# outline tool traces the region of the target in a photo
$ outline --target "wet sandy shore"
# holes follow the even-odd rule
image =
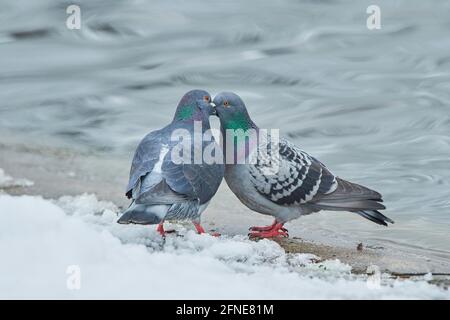
[[[47,198],[57,198],[64,195],[78,195],[84,193],[95,193],[99,199],[111,201],[122,208],[130,204],[123,194],[128,177],[129,160],[105,158],[94,154],[78,153],[60,148],[38,147],[9,142],[0,142],[0,168],[15,178],[24,178],[34,181],[34,185],[26,188],[10,188],[5,191],[14,195],[38,195]],[[322,259],[337,259],[352,266],[353,273],[366,273],[368,266],[375,265],[383,272],[387,272],[396,277],[420,277],[429,272],[434,274],[433,280],[448,287],[450,270],[450,254],[441,251],[402,246],[384,241],[354,239],[349,236],[314,227],[314,216],[309,216],[286,224],[292,238],[276,240],[288,253],[311,253]],[[203,223],[207,229],[217,231],[223,234],[247,234],[249,226],[271,224],[271,218],[252,212],[239,203],[224,182],[203,217]]]

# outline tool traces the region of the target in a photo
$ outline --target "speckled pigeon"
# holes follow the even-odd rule
[[[210,129],[209,116],[216,114],[208,92],[201,90],[192,90],[184,95],[178,105],[172,122],[164,128],[149,133],[140,143],[135,153],[131,168],[129,182],[126,192],[127,197],[133,199],[130,206],[119,219],[117,223],[126,224],[132,223],[139,224],[158,224],[158,232],[164,236],[166,232],[163,226],[164,220],[191,220],[199,233],[205,232],[200,223],[200,215],[204,211],[215,194],[223,178],[224,170],[223,161],[209,162],[203,161],[203,150],[208,147],[212,154],[218,151],[217,157],[222,158],[221,149],[211,135],[209,140],[201,137]],[[188,133],[188,137],[184,136],[173,139],[175,132]],[[200,137],[195,137],[194,128],[201,128]],[[192,157],[184,157],[184,149],[188,155],[189,149]],[[195,152],[200,155],[200,161],[196,161]],[[181,148],[183,144],[190,149]]]
[[[288,232],[283,226],[286,222],[320,210],[347,211],[356,213],[378,224],[387,226],[387,222],[394,222],[377,210],[385,209],[381,194],[363,186],[349,182],[333,175],[325,165],[285,139],[280,138],[277,149],[268,144],[269,138],[262,139],[262,132],[251,119],[241,98],[234,93],[224,92],[217,95],[213,102],[220,120],[222,134],[224,138],[223,147],[223,153],[227,160],[225,167],[225,179],[232,192],[239,198],[242,203],[251,209],[260,213],[274,216],[275,220],[271,226],[250,228],[250,236],[259,238],[288,237]],[[237,162],[237,138],[230,135],[228,139],[226,131],[236,132],[237,128],[247,132],[253,131],[258,139],[247,139],[246,150],[239,152],[246,162]],[[235,154],[232,163],[228,162],[227,148]],[[263,146],[267,149],[266,153],[257,151]],[[274,157],[276,149],[278,157]]]

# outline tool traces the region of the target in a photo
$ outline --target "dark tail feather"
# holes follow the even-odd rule
[[[149,206],[141,204],[136,204],[133,202],[129,208],[122,215],[117,222],[120,224],[155,224],[161,223],[162,219],[167,211],[167,205],[155,205]]]
[[[344,211],[348,211],[357,213],[365,218],[378,224],[387,226],[387,222],[394,223],[394,221],[380,213],[378,210],[382,210],[386,208],[381,202],[383,201],[380,193],[363,186],[349,182],[343,179],[337,178],[338,186],[334,192],[325,195],[314,204],[314,207],[321,210]]]
[[[380,225],[388,226],[387,222],[392,223],[393,225],[394,221],[393,220],[387,217],[378,211],[376,210],[362,210],[358,211],[354,211],[363,217]]]
[[[325,199],[318,202],[314,205],[323,210],[340,211],[346,211],[369,210],[382,210],[386,207],[381,203],[377,201],[373,200],[352,199],[350,195],[349,198],[344,200],[345,199],[339,200],[341,201],[335,200],[331,200],[329,201]]]

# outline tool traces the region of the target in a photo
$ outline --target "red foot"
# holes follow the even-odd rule
[[[275,223],[271,228],[264,230],[259,231],[252,228],[250,229],[252,230],[249,234],[250,239],[251,238],[264,238],[289,237],[288,230],[283,227],[283,223]],[[265,227],[256,227],[259,228],[267,228]]]
[[[206,233],[203,227],[198,223],[193,223],[198,233],[198,234],[202,234]],[[211,233],[212,236],[218,237],[222,234],[215,232]]]
[[[162,237],[166,237],[164,236],[169,233],[173,233],[176,231],[172,229],[170,230],[165,230],[163,226],[164,222],[162,222],[158,224],[157,231]]]
[[[219,237],[222,235],[220,233],[216,232],[211,232],[210,235],[215,237]]]
[[[273,225],[267,226],[263,226],[261,227],[257,226],[251,227],[250,226],[249,231],[269,231],[273,229],[277,223],[276,219],[272,224]]]

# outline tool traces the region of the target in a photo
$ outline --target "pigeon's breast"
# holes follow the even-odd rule
[[[225,179],[228,185],[231,190],[243,204],[252,210],[263,214],[274,215],[279,210],[278,205],[266,199],[259,194],[253,185],[248,165],[242,165],[227,165],[225,171]]]

